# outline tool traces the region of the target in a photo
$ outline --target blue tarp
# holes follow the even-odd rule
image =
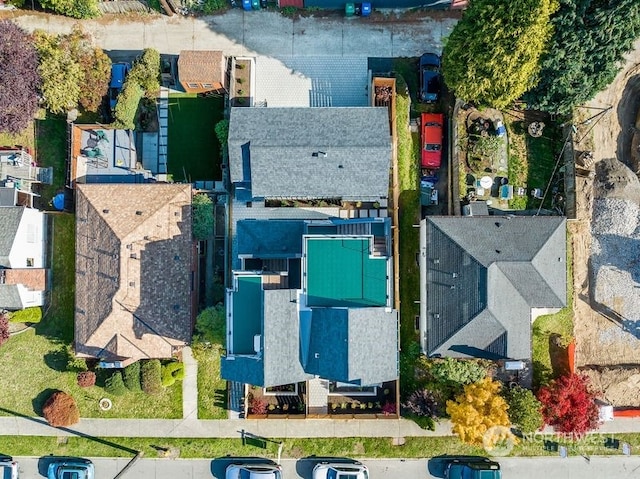
[[[64,208],[65,198],[65,194],[63,193],[59,193],[53,198],[52,203],[53,207],[57,210],[62,211]]]

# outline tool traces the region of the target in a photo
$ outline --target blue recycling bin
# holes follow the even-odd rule
[[[252,10],[252,4],[251,0],[242,0],[242,4],[243,10],[248,11]]]
[[[361,6],[361,16],[365,17],[370,15],[372,10],[371,3],[362,3]]]

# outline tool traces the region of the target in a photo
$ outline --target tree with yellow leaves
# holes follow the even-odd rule
[[[489,378],[465,386],[463,393],[456,397],[456,401],[446,401],[446,411],[450,416],[453,426],[453,432],[457,434],[463,442],[475,445],[482,445],[485,433],[494,426],[511,426],[507,412],[508,406],[504,398],[499,394],[501,387],[500,383]]]

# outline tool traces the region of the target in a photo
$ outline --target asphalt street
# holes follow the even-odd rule
[[[560,458],[508,458],[498,459],[501,465],[504,479],[589,479],[614,478],[618,479],[635,478],[640,477],[640,457],[593,457],[589,460],[579,456],[564,459]],[[229,458],[221,458],[213,460],[203,460],[141,459],[122,475],[122,479],[206,479],[211,478],[222,479],[227,465],[233,460]],[[361,461],[368,466],[371,479],[396,478],[409,479],[442,478],[444,461],[437,459],[365,459]],[[298,460],[288,459],[282,461],[283,479],[311,479],[311,471],[320,458],[307,458]],[[18,457],[22,479],[39,479],[46,476],[46,469],[51,457],[35,458]],[[93,458],[96,470],[95,479],[105,479],[114,478],[129,461],[126,459]]]

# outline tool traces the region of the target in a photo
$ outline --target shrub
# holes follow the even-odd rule
[[[205,194],[198,194],[193,197],[192,202],[193,215],[192,220],[193,236],[198,240],[204,240],[212,236],[214,228],[214,219],[213,202],[209,196]]]
[[[468,360],[448,358],[434,362],[430,370],[432,376],[438,381],[442,382],[455,383],[465,385],[481,381],[487,376],[487,368],[480,362],[473,360]]]
[[[114,128],[123,129],[135,129],[135,119],[139,104],[144,92],[140,85],[134,81],[127,80],[118,96],[116,105],[114,111]]]
[[[531,391],[519,386],[505,391],[505,398],[509,405],[508,414],[511,422],[516,425],[523,433],[533,432],[541,428],[544,423],[541,410],[542,405]]]
[[[66,366],[66,371],[76,372],[80,372],[87,371],[87,365],[85,359],[76,357],[75,353],[71,345],[66,345],[63,349],[63,354],[65,354],[67,359]]]
[[[437,418],[439,406],[432,392],[425,389],[420,389],[420,390],[413,392],[402,405],[405,410],[411,415],[420,419],[420,425],[430,430],[435,430],[435,419]]]
[[[161,377],[163,387],[169,387],[173,385],[176,381],[180,381],[184,379],[184,363],[180,362],[171,362],[162,366],[162,370]]]
[[[113,395],[118,396],[122,395],[126,393],[126,389],[125,385],[123,381],[122,373],[120,370],[116,370],[106,379],[105,384],[105,389],[108,393]]]
[[[196,318],[195,335],[195,341],[203,343],[209,343],[221,345],[225,345],[225,325],[226,327],[225,311],[223,306],[208,307],[200,313]]]
[[[257,398],[259,399],[253,399],[250,404],[251,409],[253,414],[260,415],[266,414],[267,412],[267,403],[261,399]]]
[[[86,387],[90,387],[95,385],[96,381],[96,374],[91,371],[84,371],[77,374],[77,382],[78,386],[85,388]]]
[[[162,390],[161,369],[161,362],[157,359],[145,360],[141,365],[141,387],[144,392],[152,395],[160,393]]]
[[[124,384],[127,389],[131,391],[141,391],[141,383],[140,374],[141,366],[140,362],[134,362],[124,368],[123,373],[123,378]]]
[[[42,307],[31,307],[23,310],[12,312],[10,315],[10,321],[20,323],[30,323],[34,324],[40,322],[42,318]]]
[[[584,376],[576,374],[569,374],[552,381],[549,385],[541,388],[538,393],[538,398],[542,405],[542,413],[546,423],[553,426],[556,431],[561,432],[580,434],[597,428],[599,416],[594,394],[588,389],[588,379]]]
[[[48,398],[43,407],[43,415],[52,427],[69,426],[78,422],[80,418],[77,406],[73,397],[61,391],[56,391]]]
[[[0,346],[6,342],[9,338],[10,337],[9,330],[9,323],[8,316],[9,315],[0,313]]]
[[[388,401],[383,405],[382,410],[385,416],[386,415],[390,415],[397,414],[397,408],[396,403],[393,403]]]
[[[148,94],[155,94],[160,88],[159,78],[160,76],[160,54],[156,49],[148,48],[143,51],[141,56],[137,58],[127,78],[127,82],[132,82],[136,83]]]
[[[221,145],[222,146],[226,145],[228,140],[229,130],[229,119],[223,119],[216,124],[214,128],[215,133],[218,140]]]

